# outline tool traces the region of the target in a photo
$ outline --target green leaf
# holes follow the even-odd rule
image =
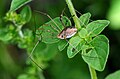
[[[58,48],[61,52],[68,44],[68,42],[66,40],[63,40],[59,41],[58,46]]]
[[[120,79],[120,70],[117,71],[107,76],[105,79]]]
[[[91,15],[90,13],[86,13],[82,15],[81,15],[79,19],[80,21],[80,26],[81,26],[84,27],[82,26],[86,27],[89,22]]]
[[[37,29],[36,33],[39,37],[42,36],[42,42],[50,44],[53,43],[59,42],[60,41],[59,37],[58,39],[57,36],[64,28],[64,27],[61,22],[59,17],[57,17],[55,18],[50,21],[46,23],[39,27],[41,28],[38,28],[38,31]],[[71,26],[71,22],[70,21],[67,17],[63,16],[62,20],[66,25],[67,26]],[[67,21],[67,25],[66,23]]]
[[[20,77],[19,75],[17,79],[37,79],[34,75],[28,74],[21,74]]]
[[[69,45],[67,49],[67,54],[69,58],[73,58],[81,49],[81,47],[82,47],[84,43],[83,39],[82,39],[78,36],[74,36],[76,37],[72,37],[69,41]]]
[[[32,1],[33,0],[12,0],[11,4],[10,11],[14,11],[18,9],[24,5]]]
[[[25,49],[29,50],[31,49],[31,45],[34,43],[32,43],[34,38],[33,39],[33,34],[31,30],[27,29],[25,29],[24,31],[23,29],[24,37],[22,38],[17,38],[19,39],[18,44],[19,49],[20,48],[25,48],[23,49],[27,48]]]
[[[20,14],[23,19],[27,22],[29,22],[31,18],[32,14],[31,9],[29,6],[25,6],[22,10]]]
[[[82,28],[78,33],[81,38],[85,38],[86,37],[88,33],[86,29],[84,28]]]
[[[9,32],[7,28],[3,29],[0,29],[0,40],[6,42],[10,41],[13,37],[13,34]]]
[[[90,45],[93,47],[90,49],[86,50],[86,54],[84,51],[83,54],[85,55],[82,55],[83,58],[86,63],[95,69],[99,71],[103,71],[105,67],[109,53],[109,42],[106,36],[102,35],[100,35],[96,37],[90,42]]]
[[[34,52],[35,59],[36,57],[39,63],[40,60],[44,61],[48,61],[52,59],[56,54],[57,54],[58,50],[56,42],[55,44],[47,44],[40,42],[36,48]],[[54,50],[51,50],[52,49]]]
[[[103,31],[106,26],[108,26],[108,25],[110,22],[106,20],[96,20],[98,21],[94,21],[88,24],[86,28],[90,36],[93,37],[99,34]]]

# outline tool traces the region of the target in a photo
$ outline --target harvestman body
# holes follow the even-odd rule
[[[58,38],[63,39],[70,38],[76,34],[77,33],[77,29],[74,27],[68,26],[70,27],[65,27],[57,36]]]
[[[76,34],[77,33],[77,29],[75,27],[71,26],[69,26],[65,27],[65,25],[62,20],[62,16],[65,9],[66,8],[64,8],[60,17],[60,20],[62,24],[64,27],[64,28],[57,36],[57,38],[63,39],[70,38]]]

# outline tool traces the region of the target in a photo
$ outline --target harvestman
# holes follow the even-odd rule
[[[56,29],[54,27],[53,29],[58,31],[59,33],[58,34],[56,37],[60,39],[65,39],[69,44],[70,45],[71,45],[67,39],[67,38],[71,38],[73,36],[77,33],[77,29],[73,26],[71,26],[65,27],[65,25],[62,20],[62,16],[65,9],[62,11],[61,17],[60,15],[60,20],[62,24],[64,27],[65,28],[61,31],[60,32]],[[29,56],[30,59],[41,69],[42,69],[41,66],[40,66],[33,60],[32,55],[32,54],[39,43],[41,39],[40,37],[37,43],[36,43]],[[42,14],[46,16],[51,19],[52,22],[59,28],[59,27],[49,15],[43,12],[37,11],[35,11]],[[74,46],[72,46],[75,50],[79,52],[77,49],[76,50]],[[81,16],[81,12],[80,14],[76,9],[76,13],[77,11]],[[84,23],[84,25],[85,25],[85,24]]]

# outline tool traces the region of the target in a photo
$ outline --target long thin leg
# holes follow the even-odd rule
[[[42,26],[46,26],[44,25],[49,26],[50,26],[59,33],[60,31],[56,28],[55,28],[51,25],[45,24]]]
[[[34,64],[39,68],[42,70],[44,69],[36,63],[38,62],[34,62],[36,61],[31,57],[29,57]]]
[[[55,21],[49,16],[51,15],[49,15],[46,13],[38,11],[36,11],[36,10],[34,11],[42,14],[48,17],[48,19],[49,17],[52,22],[53,20],[54,23],[61,32],[62,28],[61,30],[58,25],[56,25],[58,24],[54,22]]]
[[[72,46],[75,51],[80,52],[81,51],[76,49],[76,47],[73,46],[73,45],[71,45],[71,43],[67,39],[65,39],[69,43],[70,46]],[[98,58],[98,57],[90,57],[90,56],[85,55],[86,54],[80,53],[82,56],[85,56],[90,58]],[[99,57],[100,58],[100,57]]]
[[[78,14],[83,15],[83,14],[78,11],[75,9],[75,10]],[[92,20],[90,19],[90,21],[94,21]]]
[[[35,64],[36,64],[37,67],[43,70],[42,67],[37,64],[37,61],[36,63],[32,56],[33,53],[35,49],[39,43],[41,39],[41,37],[39,37],[39,39],[33,48],[28,57],[28,59],[29,57],[31,61]],[[36,32],[36,23],[35,19],[36,19],[34,15],[33,18],[34,16],[34,21],[35,25],[34,23],[35,27],[34,32]],[[34,34],[34,39],[35,41],[35,37],[36,33],[34,33],[35,35]]]
[[[68,19],[64,25],[62,18],[64,13],[66,16],[67,14],[65,12],[65,10],[66,6],[62,11],[61,15],[60,16],[60,20],[63,26],[66,27],[68,21]],[[74,15],[70,17],[67,17],[69,20],[73,18],[71,17],[74,17]],[[70,26],[71,26],[71,25],[70,24]]]
[[[65,10],[65,8],[64,8],[60,16],[60,20],[63,26],[66,27],[62,20],[63,14]]]
[[[82,13],[81,13],[75,9],[75,10],[78,14],[82,15]],[[92,22],[94,20],[88,19]],[[82,24],[85,26],[86,26],[84,23]],[[82,23],[81,20],[80,22]],[[98,21],[98,23],[99,23],[99,22]]]
[[[32,50],[29,56],[29,57],[34,64],[36,64],[37,67],[43,70],[42,67],[37,64],[37,62],[35,62],[35,61],[32,57],[32,55],[35,49],[40,42],[40,37],[39,39]]]
[[[35,49],[40,42],[40,37],[39,39],[32,50],[29,56],[30,57],[31,57]]]
[[[80,12],[75,9],[75,10],[78,14],[82,15]],[[86,25],[79,19],[82,24],[86,27]]]

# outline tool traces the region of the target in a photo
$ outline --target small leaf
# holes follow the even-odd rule
[[[86,29],[84,28],[82,28],[78,33],[81,38],[85,38],[86,37],[88,33]]]
[[[81,47],[82,47],[84,43],[83,39],[82,39],[78,36],[74,36],[76,37],[72,37],[69,41],[69,45],[67,49],[67,54],[69,58],[73,58],[81,49]]]
[[[82,15],[81,15],[79,19],[80,21],[80,26],[81,26],[84,27],[82,26],[86,27],[89,22],[91,15],[90,13],[86,13]]]
[[[64,27],[61,22],[59,17],[57,17],[55,18],[50,21],[46,23],[39,27],[41,28],[38,28],[38,31],[37,29],[36,34],[41,34],[39,35],[37,36],[42,36],[42,42],[50,44],[53,43],[59,42],[60,40],[61,39],[57,38],[57,36],[64,28]],[[63,23],[66,23],[67,21],[67,25],[65,26],[70,26],[71,24],[70,20],[66,17],[64,15],[62,19]]]
[[[10,32],[8,32],[8,29],[4,28],[6,29],[1,29],[0,32],[0,40],[5,42],[9,42],[13,37],[13,34]]]
[[[30,48],[32,44],[34,37],[33,39],[33,34],[31,30],[27,29],[25,29],[24,31],[23,29],[24,37],[23,38],[19,38],[18,45],[19,48],[25,48],[23,49],[27,48],[27,50],[28,50],[32,49]]]
[[[46,44],[42,42],[40,42],[36,48],[34,52],[34,54],[35,58],[39,61],[38,62],[42,60],[42,61],[45,60],[43,61],[48,61],[52,59],[56,54],[57,54],[58,50],[56,42],[55,44]],[[52,49],[53,49],[53,50],[52,51]]]
[[[10,11],[14,11],[26,4],[32,1],[33,0],[12,0],[11,4]]]
[[[18,75],[18,79],[27,79],[28,77],[28,75],[27,74],[23,74],[19,76]]]
[[[58,48],[61,52],[68,44],[68,42],[66,40],[63,40],[59,41],[58,46]]]
[[[120,70],[117,71],[107,76],[105,79],[120,79]]]
[[[17,79],[37,79],[36,76],[29,74],[23,74],[19,75]]]
[[[103,31],[106,26],[108,26],[108,25],[110,22],[106,20],[96,20],[98,21],[94,21],[88,24],[86,28],[90,36],[93,37],[99,34]]]
[[[105,67],[109,53],[109,42],[106,36],[102,35],[100,35],[96,37],[90,42],[90,45],[92,45],[92,48],[87,51],[89,52],[84,53],[86,52],[82,53],[85,55],[82,56],[85,62],[89,65],[95,69],[99,71],[103,71]]]
[[[29,6],[25,6],[22,10],[20,14],[23,19],[27,22],[29,22],[31,18],[32,14],[31,9]]]

